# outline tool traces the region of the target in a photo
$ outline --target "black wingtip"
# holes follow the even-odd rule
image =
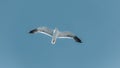
[[[38,31],[36,30],[38,29],[34,29],[28,32],[31,34],[32,34]]]
[[[77,42],[82,43],[81,39],[80,39],[76,36],[74,36],[74,40]]]

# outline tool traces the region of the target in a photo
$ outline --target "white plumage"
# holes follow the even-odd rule
[[[54,44],[56,43],[56,39],[59,38],[66,38],[73,39],[77,42],[82,43],[82,41],[75,35],[69,32],[61,32],[56,28],[53,30],[50,29],[46,27],[41,27],[34,29],[29,32],[31,34],[38,33],[42,33],[51,37],[52,37],[52,39],[51,43]]]

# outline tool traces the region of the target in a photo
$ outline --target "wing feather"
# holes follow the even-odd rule
[[[41,33],[45,34],[49,36],[52,36],[53,34],[53,30],[50,29],[46,27],[40,27],[35,29],[34,29],[29,32],[31,34],[37,33]]]
[[[81,39],[80,39],[76,36],[73,34],[69,32],[60,32],[58,36],[58,38],[68,38],[73,39],[77,42],[82,43]]]
[[[58,37],[59,38],[72,38],[74,35],[72,33],[68,32],[59,32]]]

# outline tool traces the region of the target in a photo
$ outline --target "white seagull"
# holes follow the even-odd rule
[[[73,39],[77,42],[82,43],[81,39],[80,39],[75,35],[69,32],[61,32],[56,28],[53,30],[50,29],[46,27],[40,27],[35,29],[34,29],[29,32],[31,34],[38,33],[42,33],[51,37],[52,37],[52,39],[51,43],[54,44],[56,43],[56,39],[59,38],[66,38]]]

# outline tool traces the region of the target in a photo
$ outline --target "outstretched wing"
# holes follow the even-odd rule
[[[69,38],[73,39],[77,42],[78,42],[82,43],[81,39],[80,39],[76,36],[73,34],[69,32],[61,32],[58,34],[58,38]]]
[[[29,32],[31,34],[37,33],[41,33],[45,34],[49,36],[52,36],[53,34],[53,30],[50,29],[46,27],[40,27],[35,29],[34,29]]]

